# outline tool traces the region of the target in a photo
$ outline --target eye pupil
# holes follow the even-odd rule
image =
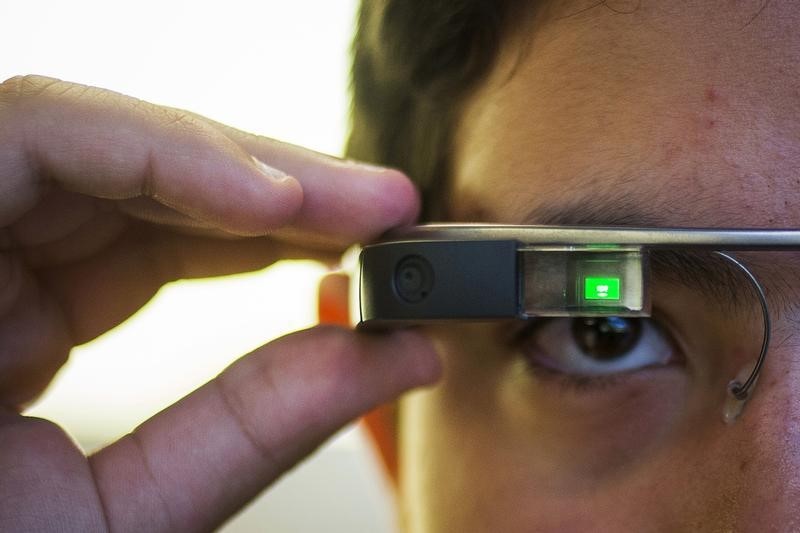
[[[572,321],[572,335],[585,354],[598,360],[611,360],[623,356],[633,348],[640,337],[641,331],[640,321],[616,317],[594,317],[590,318],[577,318]]]

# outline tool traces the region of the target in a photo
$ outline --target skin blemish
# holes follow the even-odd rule
[[[662,143],[662,147],[664,155],[664,163],[668,163],[674,161],[682,153],[683,149],[681,145],[676,143],[670,142],[665,142],[667,143]]]
[[[710,105],[727,106],[728,102],[728,98],[721,93],[719,89],[713,86],[709,86],[704,90],[703,97],[703,101]]]
[[[697,153],[709,153],[713,147],[714,136],[708,132],[716,127],[717,122],[717,118],[712,118],[706,114],[694,114],[689,117],[687,126],[685,130],[685,138],[692,152]]]

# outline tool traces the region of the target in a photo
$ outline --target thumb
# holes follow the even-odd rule
[[[145,423],[133,433],[90,458],[96,482],[112,530],[204,530],[214,528],[353,418],[411,388],[435,382],[441,373],[441,366],[428,340],[414,331],[399,331],[387,335],[361,334],[335,327],[320,327],[281,338],[241,359],[213,381]]]

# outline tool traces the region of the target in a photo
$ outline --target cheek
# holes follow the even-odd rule
[[[408,531],[528,531],[535,524],[544,531],[617,530],[651,530],[654,523],[670,531],[698,524],[733,524],[731,506],[740,500],[739,462],[731,458],[749,453],[745,447],[731,445],[732,439],[745,433],[737,425],[732,428],[722,425],[718,402],[691,396],[691,383],[677,371],[659,377],[657,388],[647,378],[614,392],[606,391],[591,398],[563,395],[547,386],[533,387],[511,354],[500,351],[486,328],[464,327],[432,332],[446,365],[445,379],[435,388],[407,396],[401,403],[401,494]]]
[[[499,386],[496,418],[500,418],[502,426],[493,436],[513,444],[508,449],[507,460],[510,471],[520,474],[519,483],[535,476],[537,489],[567,494],[577,494],[607,483],[632,466],[647,460],[665,444],[687,410],[687,380],[682,368],[663,368],[640,371],[624,385],[603,387],[591,392],[583,392],[545,383],[532,383],[527,369],[509,368],[510,376]]]
[[[483,497],[485,490],[497,485],[496,480],[487,478],[496,468],[484,468],[486,455],[491,453],[491,439],[474,433],[487,421],[491,425],[491,417],[487,416],[491,410],[493,387],[489,384],[493,365],[478,355],[485,343],[479,336],[470,335],[470,328],[451,328],[463,334],[442,335],[433,331],[432,336],[445,366],[444,378],[437,387],[403,396],[400,405],[400,489],[404,530],[415,532],[462,531],[479,530],[477,525],[493,517],[479,502]],[[474,371],[468,373],[455,354],[470,341],[474,341],[472,356],[468,358]],[[452,403],[460,398],[468,399],[468,403],[458,407]]]

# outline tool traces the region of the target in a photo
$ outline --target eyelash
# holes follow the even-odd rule
[[[540,379],[553,383],[563,390],[580,394],[600,392],[617,386],[623,383],[626,375],[633,371],[611,375],[599,376],[592,376],[572,375],[556,371],[534,363],[528,358],[523,355],[526,365],[526,369]]]
[[[539,378],[555,385],[566,391],[582,394],[597,393],[623,384],[634,374],[647,370],[652,370],[668,366],[685,365],[685,358],[673,334],[661,323],[669,321],[658,320],[660,312],[653,310],[653,318],[645,319],[663,335],[665,340],[670,345],[672,357],[669,362],[662,365],[649,365],[603,375],[572,374],[554,369],[538,363],[531,356],[526,355],[532,338],[547,324],[554,320],[571,320],[567,317],[561,318],[532,318],[516,330],[512,337],[512,346],[525,363],[526,370]]]

